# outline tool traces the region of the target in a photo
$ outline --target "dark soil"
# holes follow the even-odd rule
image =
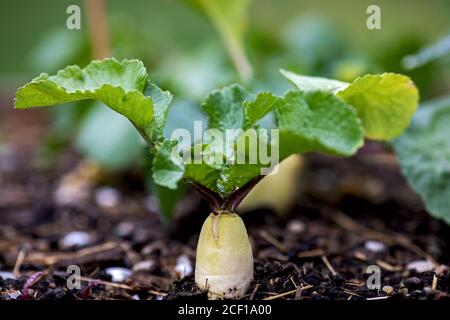
[[[0,109],[0,142],[0,172],[0,299],[206,299],[206,294],[195,287],[190,269],[195,266],[195,247],[201,224],[208,214],[208,208],[193,192],[189,192],[180,205],[181,209],[170,226],[164,224],[155,209],[154,200],[146,193],[140,172],[109,173],[99,172],[68,148],[50,165],[42,162],[36,146],[45,136],[46,122],[43,111],[25,112],[7,112]],[[450,294],[450,274],[446,266],[450,264],[450,230],[448,226],[428,215],[401,176],[394,156],[379,144],[371,144],[351,159],[339,159],[316,155],[305,158],[307,165],[296,204],[288,214],[280,216],[263,209],[243,215],[254,250],[255,262],[255,279],[245,299],[340,299],[448,299]],[[68,204],[55,197],[62,184],[71,186],[80,184],[85,192],[77,192],[77,201]],[[88,234],[88,241],[79,247],[67,247],[61,240],[72,231],[82,231]],[[366,268],[371,265],[380,266],[382,290],[368,289],[366,281],[369,275]],[[83,276],[80,289],[68,289],[67,280],[71,273],[66,273],[68,265],[79,265]],[[120,267],[132,272],[124,281],[114,282],[107,270],[111,267]],[[421,266],[431,264],[426,270],[413,270],[411,263]],[[14,271],[14,279],[2,279],[8,275]],[[90,183],[83,185],[86,175]]]

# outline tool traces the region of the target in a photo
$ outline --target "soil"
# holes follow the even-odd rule
[[[96,167],[83,160],[68,146],[51,164],[43,162],[38,147],[46,135],[47,120],[43,111],[8,111],[0,108],[0,150],[0,299],[137,299],[142,300],[207,299],[206,294],[194,285],[192,270],[195,265],[195,247],[201,224],[208,214],[208,207],[190,190],[182,201],[177,214],[170,224],[166,224],[155,209],[154,199],[146,193],[140,172],[98,173]],[[254,250],[255,264],[255,278],[244,299],[354,300],[367,299],[448,299],[450,295],[450,249],[450,228],[432,217],[424,210],[420,200],[410,189],[402,178],[394,155],[384,145],[371,143],[353,158],[339,159],[318,155],[306,156],[306,165],[295,206],[288,213],[280,217],[266,208],[243,215]],[[83,276],[80,289],[67,287],[68,265],[79,265]],[[79,186],[86,192],[77,191],[77,202],[65,203],[61,185]],[[381,271],[381,288],[368,289],[367,282],[373,271],[366,269],[373,264]],[[73,231],[83,231],[83,237],[73,235],[81,245],[72,247],[62,240]],[[112,279],[111,267],[125,268],[125,279]]]

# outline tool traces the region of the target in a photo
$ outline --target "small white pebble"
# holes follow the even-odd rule
[[[84,182],[67,182],[61,184],[55,191],[53,196],[55,202],[59,205],[65,205],[83,202],[88,197],[89,193],[89,189]]]
[[[191,263],[189,259],[186,255],[182,255],[178,257],[177,260],[175,268],[176,273],[178,274],[180,278],[182,278],[189,275],[193,272],[193,268]]]
[[[87,232],[81,231],[74,231],[67,233],[61,241],[60,244],[61,247],[64,248],[80,247],[88,245],[91,241],[91,237]]]
[[[138,263],[134,264],[132,268],[133,272],[142,271],[148,271],[152,270],[155,265],[155,262],[152,260],[143,260],[145,261],[136,262]]]
[[[386,249],[384,248],[386,248],[384,243],[377,241],[369,240],[365,242],[365,248],[369,251],[377,253],[382,252]]]
[[[4,271],[0,271],[0,278],[4,279],[5,280],[12,279],[10,280],[15,280],[16,278],[16,277],[13,273]]]
[[[130,269],[119,267],[110,267],[105,270],[105,271],[107,274],[111,276],[113,282],[122,282],[126,280],[132,273]]]
[[[297,234],[303,233],[305,229],[305,224],[298,220],[293,220],[289,222],[287,226],[287,229],[290,233]]]
[[[120,202],[121,197],[121,193],[117,190],[113,188],[109,187],[102,187],[97,190],[95,194],[96,203],[101,207],[108,208],[113,208],[117,206]]]
[[[130,222],[124,221],[117,225],[115,229],[115,233],[120,237],[127,237],[131,235],[134,229],[134,224]]]
[[[22,294],[19,290],[18,290],[14,290],[16,291],[12,291],[6,292],[6,295],[11,299],[16,300],[23,295]]]
[[[414,270],[419,273],[430,271],[433,269],[433,264],[430,262],[432,261],[424,260],[418,260],[408,263],[407,268],[409,270]]]
[[[132,296],[132,299],[135,300],[140,300],[139,296],[136,294]]]

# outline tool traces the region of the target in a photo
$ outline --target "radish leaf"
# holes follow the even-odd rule
[[[342,156],[348,156],[354,154],[358,148],[363,145],[363,130],[360,121],[352,107],[348,105],[330,93],[321,91],[309,92],[292,92],[287,93],[284,98],[280,100],[276,110],[276,117],[280,131],[280,152],[282,159],[292,154],[310,152],[319,152]]]
[[[202,107],[208,117],[208,127],[221,130],[242,128],[243,119],[243,110],[242,105],[248,94],[242,86],[238,85],[230,85],[232,86],[225,87],[219,90],[214,90],[202,105]]]
[[[154,157],[153,162],[153,178],[156,184],[171,189],[176,189],[178,183],[183,177],[185,169],[183,161],[181,157],[176,154],[172,152],[174,147],[176,146],[176,141],[165,140],[164,142],[157,147]]]
[[[324,78],[320,77],[314,77],[299,75],[289,71],[281,69],[280,73],[296,87],[302,91],[327,91],[332,93],[336,93],[349,85],[347,83],[331,79]]]
[[[86,99],[96,99],[101,101],[112,109],[128,118],[138,130],[147,142],[151,144],[155,142],[155,130],[160,131],[164,117],[163,115],[170,101],[171,97],[169,93],[163,93],[153,85],[147,83],[147,72],[141,61],[135,60],[124,60],[120,62],[114,59],[105,59],[101,61],[93,61],[83,69],[76,66],[69,66],[52,76],[44,73],[19,89],[16,94],[15,107],[19,109],[23,108],[47,106]],[[157,94],[156,99],[158,103],[156,110],[152,96],[144,95],[144,91]]]
[[[246,101],[243,106],[244,106],[244,129],[248,129],[252,127],[268,113],[274,110],[275,106],[279,99],[273,95],[269,92],[263,92],[258,94],[256,98],[252,101]]]
[[[241,134],[226,140],[225,146],[216,147],[213,143],[193,146],[190,151],[200,148],[202,157],[206,155],[222,161],[205,162],[205,157],[197,164],[192,153],[190,163],[186,164],[184,178],[194,181],[212,190],[224,199],[233,192],[261,174],[261,168],[269,166],[259,162],[251,163],[247,157],[244,163],[237,163],[235,159],[237,146],[240,139],[244,139],[248,129],[253,129],[257,121],[263,117],[269,112],[274,111],[280,134],[280,141],[272,141],[270,137],[255,136],[259,148],[268,148],[273,142],[280,151],[280,160],[294,153],[319,152],[341,156],[353,154],[363,143],[363,131],[360,120],[353,108],[329,92],[289,92],[283,97],[277,97],[267,92],[259,93],[252,101],[244,98],[251,96],[243,88],[237,85],[231,85],[221,89],[213,91],[203,104],[203,108],[208,115],[210,128],[217,129],[225,136],[227,128],[241,129]],[[246,156],[248,156],[250,146],[245,144]]]
[[[410,122],[412,117],[416,110],[419,98],[418,90],[409,77],[403,75],[391,73],[386,73],[378,75],[368,75],[358,78],[350,84],[338,81],[321,78],[302,76],[281,69],[281,73],[301,91],[310,91],[321,90],[331,92],[355,108],[362,121],[365,132],[365,136],[374,140],[391,140],[397,137],[406,129]]]
[[[407,179],[412,188],[421,196],[429,212],[436,217],[442,219],[450,225],[450,126],[448,125],[450,121],[450,98],[433,102],[422,106],[417,113],[414,118],[413,124],[408,129],[400,138],[394,141],[394,146],[398,156],[403,174]]]
[[[399,136],[408,126],[416,110],[419,98],[418,90],[408,76],[390,73],[387,73],[379,75],[368,75],[358,78],[346,88],[338,92],[338,96],[348,103],[354,106],[362,120],[368,138],[376,140],[391,140]]]

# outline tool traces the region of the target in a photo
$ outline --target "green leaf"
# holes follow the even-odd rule
[[[212,190],[218,193],[221,193],[218,187],[220,178],[221,171],[225,168],[226,159],[223,150],[219,150],[215,149],[213,153],[213,144],[205,144],[202,141],[197,143],[190,148],[190,158],[186,156],[185,155],[186,169],[184,177],[189,180],[195,181]],[[201,152],[199,154],[195,152]],[[189,158],[188,162],[186,158]]]
[[[186,170],[184,178],[197,182],[215,192],[219,195],[224,198],[240,187],[241,187],[254,178],[260,175],[261,164],[227,164],[225,163],[221,165],[215,164],[208,164],[203,162],[198,164],[191,163],[186,165]]]
[[[394,146],[398,156],[403,174],[406,178],[411,186],[422,198],[429,212],[436,217],[442,219],[450,225],[450,125],[450,99],[448,99],[438,101],[422,106],[417,113],[414,118],[413,124],[408,129],[400,138],[394,141]]]
[[[331,92],[355,108],[359,116],[362,120],[365,132],[365,136],[374,140],[391,140],[399,136],[408,126],[416,110],[419,98],[418,90],[409,77],[403,75],[391,73],[386,73],[378,75],[368,75],[358,78],[350,84],[333,80],[321,78],[302,76],[287,71],[281,70],[282,74],[297,87],[300,91],[312,91],[319,90]]]
[[[268,92],[264,92],[258,94],[254,101],[248,101],[244,102],[244,124],[243,126],[244,130],[248,129],[252,127],[261,119],[268,113],[274,110],[275,106],[278,101],[277,97]]]
[[[338,96],[348,103],[354,106],[362,120],[367,137],[376,140],[391,140],[399,136],[408,126],[417,108],[419,97],[418,91],[416,87],[409,77],[398,74],[389,73],[385,73],[380,75],[368,75],[358,78],[346,88],[338,92]]]
[[[221,178],[218,182],[218,189],[220,195],[226,195],[230,194],[234,191],[243,186],[253,179],[257,177],[261,174],[261,169],[262,165],[258,164],[247,164],[236,164],[226,167],[221,173]]]
[[[208,98],[204,108],[209,117],[210,127],[217,129],[224,134],[228,128],[242,129],[241,135],[236,136],[233,140],[227,142],[226,147],[214,155],[211,150],[211,145],[202,145],[202,154],[213,155],[217,159],[222,159],[221,163],[208,164],[204,162],[197,164],[191,163],[186,165],[184,178],[195,181],[214,191],[224,198],[233,192],[261,174],[261,169],[270,167],[270,164],[262,164],[258,158],[256,163],[251,163],[248,158],[249,143],[245,143],[246,155],[246,163],[236,163],[234,158],[229,158],[229,151],[235,151],[231,155],[236,155],[238,143],[243,143],[247,129],[254,129],[255,123],[274,109],[280,131],[280,144],[275,146],[280,148],[280,160],[294,153],[315,152],[322,152],[334,155],[352,155],[363,143],[363,131],[360,120],[353,108],[329,92],[304,92],[296,91],[289,92],[281,98],[265,92],[258,94],[254,100],[244,100],[248,95],[240,86],[232,85],[214,92]],[[274,141],[258,135],[256,142],[259,148],[268,147]]]
[[[185,170],[185,166],[182,158],[178,153],[173,151],[176,146],[176,141],[166,140],[158,146],[154,155],[152,171],[153,171],[153,178],[156,184],[171,189],[177,189],[178,183],[183,177]]]
[[[220,171],[217,167],[211,166],[205,163],[201,163],[197,164],[192,163],[186,165],[186,171],[184,177],[189,180],[195,181],[208,188],[218,193],[221,193],[218,186],[218,182],[220,179]]]
[[[344,88],[348,86],[348,83],[343,82],[326,78],[305,76],[299,75],[289,71],[281,69],[280,73],[296,87],[301,91],[325,91],[333,93],[336,93]]]
[[[55,75],[42,74],[18,90],[16,94],[15,103],[15,108],[24,108],[46,106],[87,99],[96,99],[101,101],[112,109],[128,118],[149,143],[154,137],[154,112],[160,120],[163,112],[157,113],[162,107],[155,111],[152,97],[146,96],[143,92],[147,84],[147,72],[141,61],[135,60],[124,60],[120,62],[114,59],[105,59],[101,61],[93,61],[83,69],[76,66],[70,66],[60,71]],[[167,102],[168,93],[164,93],[161,99],[161,104]],[[149,91],[156,91],[151,84]]]
[[[352,107],[348,105],[330,93],[321,91],[299,92],[301,91],[291,91],[286,94],[284,98],[280,100],[276,110],[276,116],[280,133],[280,157],[284,158],[292,154],[310,152],[321,152],[334,155],[345,156],[351,155],[355,153],[357,149],[363,145],[363,130],[360,121]]]
[[[145,183],[146,189],[150,195],[152,194],[160,212],[165,223],[169,223],[175,213],[176,208],[179,201],[184,194],[185,188],[183,184],[178,184],[176,189],[170,189],[166,187],[156,184],[153,178],[153,169],[154,153],[149,153],[147,149],[142,155],[143,159],[143,171],[145,178]]]
[[[121,169],[137,165],[141,158],[141,151],[144,145],[134,127],[123,117],[102,105],[98,101],[95,106],[86,117],[81,126],[76,141],[77,148],[87,157],[104,167],[111,169]]]
[[[243,123],[243,108],[242,106],[244,101],[248,95],[244,88],[238,85],[234,84],[212,92],[201,106],[208,116],[208,127],[218,129],[224,131],[227,129],[234,129],[241,128]]]
[[[169,107],[172,100],[172,96],[170,92],[161,90],[160,88],[155,85],[151,83],[147,83],[144,93],[147,96],[151,97],[153,102],[154,113],[152,121],[144,130],[151,136],[152,141],[161,141],[164,137],[164,128],[168,117]]]
[[[217,150],[213,153],[214,143],[193,146],[191,149],[191,161],[186,166],[184,178],[194,181],[210,189],[225,198],[229,194],[237,188],[242,186],[252,179],[260,174],[261,164],[236,164],[233,159],[227,157],[235,152],[237,141],[241,136],[237,136],[228,141],[223,141],[223,149]],[[273,109],[278,98],[268,93],[259,93],[253,101],[247,101],[246,98],[250,96],[245,89],[235,84],[213,91],[202,105],[203,109],[208,116],[209,128],[219,130],[225,138],[227,129],[241,129],[241,133],[244,134],[244,120],[248,126],[253,126],[256,122]],[[195,162],[194,155],[194,150],[200,148],[201,152],[201,156],[206,155],[220,161],[212,161],[212,163],[206,163],[204,158],[198,163]],[[262,142],[258,140],[258,144]]]

